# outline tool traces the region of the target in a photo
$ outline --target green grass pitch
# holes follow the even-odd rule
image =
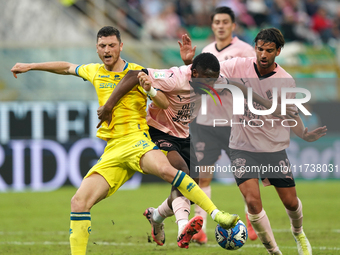
[[[179,249],[176,244],[177,228],[174,217],[165,220],[166,243],[162,248],[153,243],[149,242],[151,229],[149,224],[142,214],[147,207],[157,207],[169,193],[170,185],[165,184],[145,184],[136,190],[122,190],[92,208],[91,212],[92,220],[92,232],[90,237],[87,251],[87,255],[135,254],[160,254],[267,254],[265,249],[259,240],[253,241],[248,240],[244,247],[237,251],[230,251],[224,250],[217,245],[214,235],[214,229],[216,225],[209,216],[208,223],[208,244],[203,246],[191,243],[188,250]],[[70,254],[68,239],[70,200],[75,191],[74,187],[66,187],[56,191],[46,192],[2,193],[0,203],[0,254],[23,255]],[[304,229],[313,248],[313,254],[340,254],[340,236],[339,203],[340,181],[297,181],[297,193],[303,203],[304,223]],[[284,255],[297,254],[296,246],[290,231],[289,219],[273,187],[261,188],[264,208],[268,215],[278,244]],[[238,213],[245,222],[243,200],[236,185],[227,186],[214,183],[212,187],[213,202],[221,209],[233,213]],[[191,218],[194,208],[192,207]]]

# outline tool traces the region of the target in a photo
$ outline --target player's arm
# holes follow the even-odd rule
[[[17,74],[24,73],[33,70],[41,71],[45,71],[57,74],[64,75],[76,75],[76,71],[75,71],[78,65],[67,62],[59,61],[54,62],[33,63],[17,63],[12,67],[11,71],[13,74],[15,78],[17,78]]]
[[[142,71],[138,70],[129,70],[127,74],[123,77],[123,79],[119,82],[107,101],[103,106],[99,107],[97,111],[98,119],[100,119],[100,121],[97,126],[98,129],[104,121],[108,121],[108,125],[111,121],[112,115],[112,110],[114,107],[123,96],[136,86],[139,82],[138,74]],[[161,92],[157,92],[158,97],[161,97],[163,93]]]
[[[192,45],[190,37],[186,34],[185,34],[183,35],[182,36],[182,44],[179,40],[178,42],[180,47],[180,54],[183,61],[185,65],[187,65],[192,64],[195,54],[196,46],[192,47]]]
[[[150,97],[156,106],[162,109],[167,109],[169,105],[169,102],[166,96],[160,91],[155,90],[152,86],[152,82],[149,75],[148,75],[144,72],[140,72],[138,73],[139,83]]]
[[[327,129],[327,127],[325,126],[317,128],[315,130],[308,132],[308,127],[305,127],[299,115],[297,115],[297,116],[294,120],[297,122],[291,121],[289,122],[292,131],[299,137],[308,142],[312,142],[317,140],[322,137],[326,135]]]

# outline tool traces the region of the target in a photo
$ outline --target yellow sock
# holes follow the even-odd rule
[[[217,209],[217,208],[213,203],[209,197],[205,194],[193,179],[183,172],[179,170],[176,175],[173,181],[172,180],[172,185],[178,188],[179,191],[187,198],[192,201],[199,206],[204,210],[210,215],[211,214],[213,210]]]
[[[70,221],[71,219],[70,228],[70,240],[71,254],[74,255],[85,255],[88,241],[89,235],[91,231],[91,219],[90,212],[71,212]]]

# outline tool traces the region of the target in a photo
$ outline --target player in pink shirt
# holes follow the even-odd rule
[[[290,138],[290,129],[298,136],[308,142],[315,141],[326,134],[326,127],[321,127],[309,132],[298,115],[294,120],[286,121],[286,125],[279,121],[271,115],[256,115],[251,112],[247,104],[244,115],[234,115],[232,119],[233,123],[229,145],[232,165],[235,169],[234,176],[238,186],[246,201],[248,208],[248,216],[254,229],[267,250],[271,254],[282,254],[275,241],[268,217],[262,206],[259,185],[259,176],[265,186],[270,185],[274,186],[283,204],[290,219],[292,233],[297,245],[299,254],[312,254],[312,249],[302,227],[302,204],[296,193],[295,184],[289,161],[285,149],[289,146]],[[248,87],[252,87],[253,91],[266,98],[273,100],[273,88],[278,88],[278,100],[281,101],[281,88],[295,87],[295,81],[288,73],[275,62],[275,58],[279,55],[284,44],[284,39],[280,31],[276,28],[262,29],[254,40],[255,44],[256,58],[235,58],[221,63],[221,73],[228,77],[241,81]],[[254,108],[259,110],[264,108],[253,102]],[[294,93],[290,93],[287,98],[295,98]],[[246,123],[246,126],[236,123]]]
[[[197,114],[196,110],[200,108],[201,99],[200,95],[202,91],[198,82],[209,82],[209,80],[203,78],[213,78],[213,82],[218,77],[219,71],[219,63],[215,56],[209,53],[202,53],[195,58],[192,66],[175,67],[168,69],[151,69],[143,70],[150,75],[138,74],[141,84],[148,82],[156,89],[162,90],[167,96],[170,106],[166,109],[161,109],[157,107],[153,103],[149,106],[147,119],[150,127],[149,131],[152,138],[156,145],[161,149],[167,152],[168,159],[174,167],[187,170],[189,172],[188,165],[192,170],[197,164],[195,154],[190,146],[189,125],[190,120]],[[190,210],[190,201],[184,197],[177,189],[172,189],[171,195],[157,208],[148,208],[144,214],[150,222],[152,226],[152,236],[157,244],[163,245],[165,240],[164,236],[163,223],[164,219],[175,214],[177,224],[179,228],[178,237],[178,245],[182,248],[188,248],[189,242],[193,235],[202,228],[202,216],[195,217],[188,222],[188,217]],[[127,91],[134,87],[136,83],[137,73],[135,72],[126,75],[105,105],[99,109],[98,115],[102,122],[108,120],[113,107]],[[269,100],[265,100],[257,95],[254,95],[257,101],[269,109],[271,103]],[[240,85],[241,89],[246,93],[246,86]],[[198,81],[194,78],[200,78]]]
[[[230,92],[224,95],[221,95],[222,105],[215,105],[213,98],[207,97],[207,114],[203,115],[200,110],[197,117],[190,125],[190,129],[199,164],[204,171],[200,171],[199,178],[199,187],[211,198],[211,188],[210,184],[214,175],[209,170],[216,162],[221,155],[221,150],[224,150],[230,159],[229,144],[229,139],[231,131],[230,121],[220,124],[214,128],[214,119],[232,119],[233,100]],[[215,41],[203,48],[202,52],[209,52],[215,55],[220,62],[229,59],[236,57],[255,57],[255,51],[252,46],[232,35],[236,26],[235,19],[235,15],[232,9],[225,6],[215,8],[215,10],[211,17],[212,24],[211,27],[215,37]],[[207,242],[206,227],[206,223],[207,215],[205,211],[197,205],[195,205],[195,215],[199,215],[203,217],[204,223],[202,230],[191,239],[198,243],[203,244]],[[248,230],[248,235],[251,240],[256,240],[257,236],[250,223],[246,214],[246,223]],[[219,99],[214,94],[214,96],[215,101]],[[192,61],[183,61],[187,64]],[[247,214],[247,206],[245,206],[245,211]],[[190,41],[190,38],[185,39]]]
[[[276,189],[290,219],[292,233],[297,245],[299,254],[312,254],[312,249],[302,227],[302,204],[296,194],[295,183],[285,149],[289,146],[290,138],[290,129],[298,136],[308,142],[315,141],[325,135],[327,130],[326,126],[318,128],[309,133],[298,115],[282,122],[270,115],[255,115],[246,103],[244,115],[233,115],[231,122],[231,131],[229,147],[233,173],[237,184],[246,202],[248,209],[248,217],[257,235],[270,254],[282,254],[277,245],[266,212],[263,210],[259,186],[259,177],[265,186],[273,185]],[[255,45],[256,58],[235,58],[221,62],[221,74],[233,81],[241,82],[246,86],[251,88],[262,97],[273,100],[273,88],[277,88],[279,103],[281,99],[281,88],[295,88],[295,81],[288,73],[275,62],[275,58],[279,55],[284,44],[284,39],[280,31],[276,28],[262,29],[254,39]],[[188,41],[185,46],[188,54],[185,60],[190,62],[190,51],[191,45]],[[258,110],[264,109],[254,101],[253,108]],[[286,98],[296,98],[294,93],[287,93]]]

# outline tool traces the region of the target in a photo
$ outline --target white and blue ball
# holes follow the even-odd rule
[[[215,233],[215,237],[218,244],[223,248],[229,250],[236,250],[242,247],[245,243],[248,237],[248,234],[247,229],[244,223],[240,220],[239,220],[234,228],[229,229],[227,230],[223,228],[219,225],[216,226]]]

